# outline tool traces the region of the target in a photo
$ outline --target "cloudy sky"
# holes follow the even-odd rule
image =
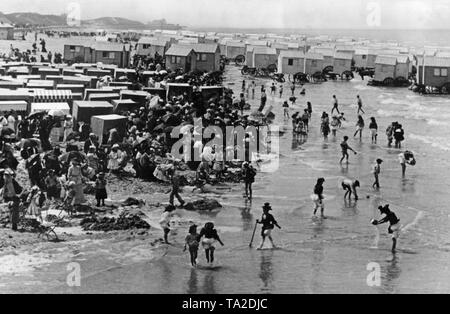
[[[380,28],[388,29],[395,28],[450,28],[450,1],[446,0],[294,0],[140,0],[94,0],[2,0],[0,11],[5,13],[18,12],[32,12],[60,14],[68,11],[69,4],[75,2],[80,6],[82,19],[88,19],[105,16],[115,16],[128,18],[146,22],[153,19],[165,18],[170,22],[192,27],[221,27],[254,28]]]

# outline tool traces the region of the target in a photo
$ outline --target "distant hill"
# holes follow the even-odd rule
[[[0,13],[0,22],[7,24],[11,24],[12,23],[8,18],[6,15],[1,12]]]
[[[12,23],[20,26],[25,25],[53,26],[54,25],[66,25],[66,15],[44,15],[36,13],[12,13],[8,14],[1,14],[4,16]]]
[[[82,21],[82,26],[88,27],[103,28],[144,28],[145,26],[144,24],[140,22],[127,19],[118,17],[103,17],[101,18],[100,18],[89,20]]]
[[[119,17],[102,17],[94,19],[82,21],[82,27],[109,29],[181,29],[181,26],[173,24],[168,24],[165,19],[157,20],[145,24],[141,22]],[[67,20],[66,15],[46,15],[35,13],[13,13],[5,14],[0,11],[0,22],[11,24],[15,24],[17,26],[60,26],[67,25]]]

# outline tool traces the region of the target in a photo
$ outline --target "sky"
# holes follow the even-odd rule
[[[165,18],[168,22],[190,27],[253,28],[316,28],[320,29],[333,28],[356,29],[374,28],[389,29],[427,29],[431,28],[450,29],[450,1],[446,0],[157,0],[77,0],[1,0],[0,11],[4,13],[19,12],[36,12],[44,14],[59,14],[66,13],[74,7],[69,4],[74,3],[80,7],[81,19],[89,19],[106,16],[122,17],[145,22],[155,19]]]

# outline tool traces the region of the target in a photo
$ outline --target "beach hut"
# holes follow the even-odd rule
[[[193,50],[191,46],[174,44],[169,49],[165,54],[166,62],[166,68],[173,71],[181,69],[185,72],[189,72],[196,69],[196,65],[197,55],[195,51]]]
[[[69,90],[53,90],[37,89],[33,91],[32,96],[32,102],[37,103],[61,103],[63,102],[67,103],[72,104],[73,100],[73,95],[71,91]]]
[[[375,73],[374,80],[378,82],[382,82],[386,85],[392,85],[396,76],[397,58],[396,56],[384,55],[379,55],[375,62]]]
[[[400,54],[396,56],[397,58],[397,63],[395,75],[395,78],[401,78],[408,79],[409,77],[411,61],[408,55],[407,55]]]
[[[308,52],[306,55],[305,69],[304,73],[311,75],[312,75],[318,72],[322,72],[324,68],[324,59],[322,55],[321,54]]]
[[[442,92],[446,94],[450,93],[450,58],[441,58],[432,56],[419,58],[418,62],[417,81],[419,85],[430,86],[440,88]]]
[[[253,49],[252,56],[252,61],[253,67],[260,68],[268,68],[270,64],[271,65],[277,65],[278,59],[278,55],[276,49],[267,47],[256,47]]]
[[[196,54],[196,65],[194,69],[196,70],[209,72],[218,71],[220,68],[220,49],[218,44],[194,44],[187,46],[192,48]]]
[[[375,62],[378,55],[381,54],[381,50],[379,49],[370,48],[368,49],[367,60],[367,68],[375,68]]]
[[[64,55],[63,53],[64,62],[73,63],[87,62],[91,62],[93,50],[90,47],[92,41],[72,41],[64,44]]]
[[[127,117],[115,114],[109,114],[107,115],[100,115],[92,116],[89,122],[91,126],[92,131],[98,138],[100,143],[106,144],[111,130],[116,129],[119,136],[119,140],[122,141],[126,134]]]
[[[52,112],[50,111],[61,113],[65,115],[69,115],[70,113],[70,107],[68,103],[66,102],[59,102],[55,103],[31,103],[30,112],[30,113],[41,112]]]
[[[323,69],[321,70],[324,70],[328,68],[331,72],[331,69],[334,65],[334,50],[333,48],[319,47],[314,47],[309,51],[320,54],[323,56]]]
[[[280,73],[293,75],[300,72],[304,73],[305,69],[305,59],[304,61],[305,56],[303,52],[299,51],[291,51],[282,51],[278,57],[278,72]]]
[[[129,51],[124,44],[104,42],[96,42],[91,46],[93,53],[91,62],[98,63],[109,64],[113,64],[119,67],[124,68],[128,67],[130,62],[130,55]]]
[[[72,114],[74,118],[77,122],[83,122],[87,124],[91,123],[91,117],[97,115],[108,115],[113,113],[113,105],[105,101],[74,101],[73,103]]]
[[[24,100],[11,100],[3,101],[5,100],[0,100],[0,114],[3,114],[7,112],[14,111],[17,113],[21,113],[25,115],[28,111],[28,102]]]
[[[191,99],[193,91],[193,86],[189,85],[190,84],[178,83],[170,83],[168,84],[167,85],[166,92],[166,96],[168,100],[170,100],[174,97],[183,96],[183,95],[187,96],[187,100]]]
[[[129,111],[133,111],[139,109],[141,105],[138,103],[130,99],[122,99],[120,100],[113,100],[112,102],[113,108],[114,106],[113,111],[115,114],[119,114],[124,113]]]
[[[142,56],[147,56],[154,57],[157,52],[160,56],[164,56],[166,51],[168,50],[170,46],[170,42],[166,39],[159,38],[153,37],[141,37],[137,44],[137,49],[136,54]]]
[[[135,102],[140,104],[143,105],[146,103],[147,99],[150,95],[148,92],[144,91],[123,90],[122,90],[120,92],[120,99],[125,100],[125,99],[129,99],[135,101]]]
[[[111,93],[94,94],[96,93],[90,94],[89,99],[89,101],[106,101],[110,103],[112,103],[113,100],[117,100],[120,99],[120,95],[119,93],[115,93],[109,92]]]
[[[368,66],[368,59],[369,49],[365,48],[355,48],[355,52],[353,57],[356,69],[357,68],[367,68]]]
[[[341,75],[345,73],[351,72],[352,68],[353,52],[349,52],[337,51],[339,52],[335,52],[334,59],[333,69],[333,73],[335,73]]]
[[[225,54],[227,58],[232,59],[234,59],[239,56],[245,56],[246,52],[246,46],[244,43],[240,42],[232,42],[230,41],[226,43],[226,50]]]
[[[224,87],[218,86],[202,86],[201,88],[201,92],[204,102],[207,102],[212,99],[219,99],[223,96],[224,92]]]
[[[2,22],[0,22],[0,40],[14,40],[14,26],[10,24]]]
[[[275,44],[274,42],[271,46],[271,48],[277,49],[276,50],[277,55],[279,55],[281,51],[288,50],[289,50],[289,48],[288,44],[280,43],[275,42]]]

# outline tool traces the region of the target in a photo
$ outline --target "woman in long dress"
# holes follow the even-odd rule
[[[74,205],[77,205],[85,203],[86,201],[83,190],[83,185],[82,172],[80,164],[78,160],[73,160],[71,165],[68,170],[68,181],[70,182],[74,182],[75,184],[73,188],[75,192]]]
[[[116,172],[119,168],[119,160],[120,156],[119,151],[119,145],[115,144],[114,146],[113,144],[112,150],[109,155],[108,165],[107,167],[110,172]]]

